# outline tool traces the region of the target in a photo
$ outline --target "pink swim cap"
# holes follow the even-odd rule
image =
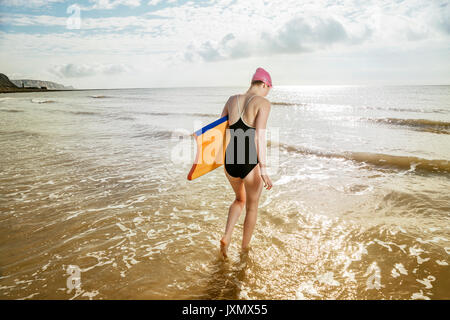
[[[260,67],[258,68],[257,68],[252,78],[252,81],[257,80],[263,81],[264,83],[270,87],[272,87],[272,83],[270,75],[267,71]]]

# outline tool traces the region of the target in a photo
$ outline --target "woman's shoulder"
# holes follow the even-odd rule
[[[256,95],[253,99],[252,99],[254,103],[264,108],[270,108],[271,104],[269,100],[266,98],[265,97]]]
[[[228,102],[229,102],[238,98],[239,98],[240,94],[235,94],[230,96],[229,95]]]
[[[266,98],[262,96],[256,95],[252,97],[250,103],[255,103],[253,104],[264,106],[270,108],[271,102]],[[235,99],[239,99],[241,95],[244,95],[245,97],[245,94],[240,94],[239,93],[229,96],[228,101],[229,102]]]

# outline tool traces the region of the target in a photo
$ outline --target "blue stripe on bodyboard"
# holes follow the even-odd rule
[[[228,120],[228,115],[225,116],[213,122],[198,130],[194,133],[197,136],[199,136],[204,133],[210,129],[215,127],[223,122]]]

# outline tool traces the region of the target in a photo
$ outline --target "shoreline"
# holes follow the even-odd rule
[[[11,93],[32,92],[47,92],[78,91],[88,91],[109,90],[126,90],[147,89],[174,89],[169,87],[165,88],[161,88],[106,88],[84,89],[48,89],[24,88],[26,89],[18,88],[4,89],[0,89],[0,94],[5,93]],[[186,87],[189,88],[191,87]]]
[[[19,88],[20,89],[13,88],[11,89],[0,89],[0,94],[7,93],[12,93],[31,92],[50,92],[69,91],[80,91],[97,90],[101,90],[99,89],[33,89],[29,88],[31,89],[23,88],[25,89]]]
[[[187,87],[181,86],[183,87],[161,87],[139,88],[106,88],[84,89],[49,89],[27,88],[0,88],[0,94],[7,93],[35,92],[48,92],[71,91],[85,91],[108,90],[125,90],[148,89],[169,89],[202,88],[215,88],[219,87],[224,88],[235,88],[240,86],[209,86]],[[395,87],[412,86],[410,87],[419,86],[449,86],[449,84],[427,84],[425,85],[364,85],[310,85],[309,87],[314,86],[345,86],[376,87],[384,86],[389,87]],[[304,86],[308,87],[307,85],[281,85],[278,87],[300,87]]]

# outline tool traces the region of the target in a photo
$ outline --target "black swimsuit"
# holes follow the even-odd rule
[[[255,134],[256,128],[249,126],[243,121],[242,116],[246,106],[254,96],[250,97],[243,109],[241,114],[239,110],[239,101],[236,95],[238,111],[240,115],[239,120],[233,124],[229,125],[230,139],[225,154],[225,169],[230,176],[235,177],[245,178],[250,171],[258,164],[257,153],[255,142]]]

